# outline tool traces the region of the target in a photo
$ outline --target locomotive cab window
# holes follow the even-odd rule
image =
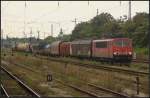
[[[116,40],[114,44],[116,45],[114,46],[126,47],[124,46],[129,46],[129,44],[130,46],[129,41],[121,40],[117,41]]]
[[[96,42],[96,48],[107,48],[107,42]]]

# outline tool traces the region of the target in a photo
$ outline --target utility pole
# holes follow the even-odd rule
[[[128,16],[128,20],[131,20],[131,1],[129,1],[129,11]]]
[[[30,36],[30,43],[31,45],[31,41],[32,33],[32,29],[31,27]]]
[[[99,12],[98,8],[97,11],[97,17],[99,13]]]
[[[59,6],[59,0],[58,2],[58,8]]]
[[[88,2],[88,7],[89,5],[89,0]]]
[[[25,22],[26,18],[26,2],[25,0],[25,4],[24,13],[24,32],[23,32],[26,39],[26,33],[25,35],[26,31],[26,20]]]
[[[59,37],[60,35],[60,40],[62,40],[63,34],[62,27],[60,30]]]
[[[77,21],[76,17],[75,20],[71,22],[75,22],[75,26],[77,22]]]
[[[120,19],[122,22],[122,16],[121,11],[122,13],[121,8],[121,0],[120,2]]]
[[[44,33],[44,40],[45,38],[45,31]]]
[[[38,29],[37,34],[38,32],[38,38],[37,38],[39,41],[40,37],[40,31]]]
[[[1,29],[1,46],[3,49],[3,29]]]
[[[53,37],[53,24],[51,24],[51,37]]]

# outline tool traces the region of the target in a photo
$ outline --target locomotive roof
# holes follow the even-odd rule
[[[93,42],[102,41],[112,41],[114,39],[96,39],[98,40],[93,40]]]
[[[119,40],[124,39],[125,40],[129,40],[129,38],[113,38],[111,39],[101,39],[93,40],[94,42],[101,41],[106,41]]]

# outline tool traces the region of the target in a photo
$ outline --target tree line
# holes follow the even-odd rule
[[[149,42],[149,13],[141,12],[140,13],[136,13],[136,14],[131,20],[121,19],[115,19],[111,14],[107,13],[102,13],[94,17],[90,20],[85,22],[82,22],[76,25],[71,34],[67,35],[64,34],[64,32],[60,31],[60,33],[57,37],[53,37],[49,36],[43,40],[38,41],[41,43],[50,43],[57,40],[68,41],[83,39],[100,39],[111,38],[126,37],[131,38],[133,42],[134,47],[147,47]],[[20,39],[16,38],[17,41],[22,40],[20,41],[25,41],[25,39],[24,38]],[[9,40],[15,40],[15,38],[9,38]],[[33,38],[34,42],[36,42],[35,38]]]
[[[133,46],[136,47],[141,47],[139,48],[147,47],[149,42],[149,14],[144,12],[140,12],[142,13],[136,13],[136,14],[131,20],[121,19],[115,19],[111,14],[107,13],[101,13],[101,14],[96,16],[90,20],[85,22],[82,22],[76,25],[71,34],[67,35],[64,35],[62,31],[60,33],[57,38],[49,37],[48,37],[44,40],[50,42],[57,40],[69,41],[83,39],[98,39],[113,38],[124,37],[131,38],[133,42]]]
[[[115,19],[111,14],[107,13],[101,13],[101,14],[86,22],[82,22],[82,23],[76,25],[76,26],[72,32],[70,40],[83,39],[94,39],[109,38],[126,37],[131,38],[133,41],[133,45],[136,47],[147,47],[148,45],[149,38],[148,34],[149,20],[149,14],[147,13],[141,12],[143,13],[136,13],[136,15],[130,20],[119,19]]]

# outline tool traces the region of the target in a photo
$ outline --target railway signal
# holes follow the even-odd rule
[[[53,75],[49,74],[47,76],[47,81],[50,82],[52,81],[52,76]]]

